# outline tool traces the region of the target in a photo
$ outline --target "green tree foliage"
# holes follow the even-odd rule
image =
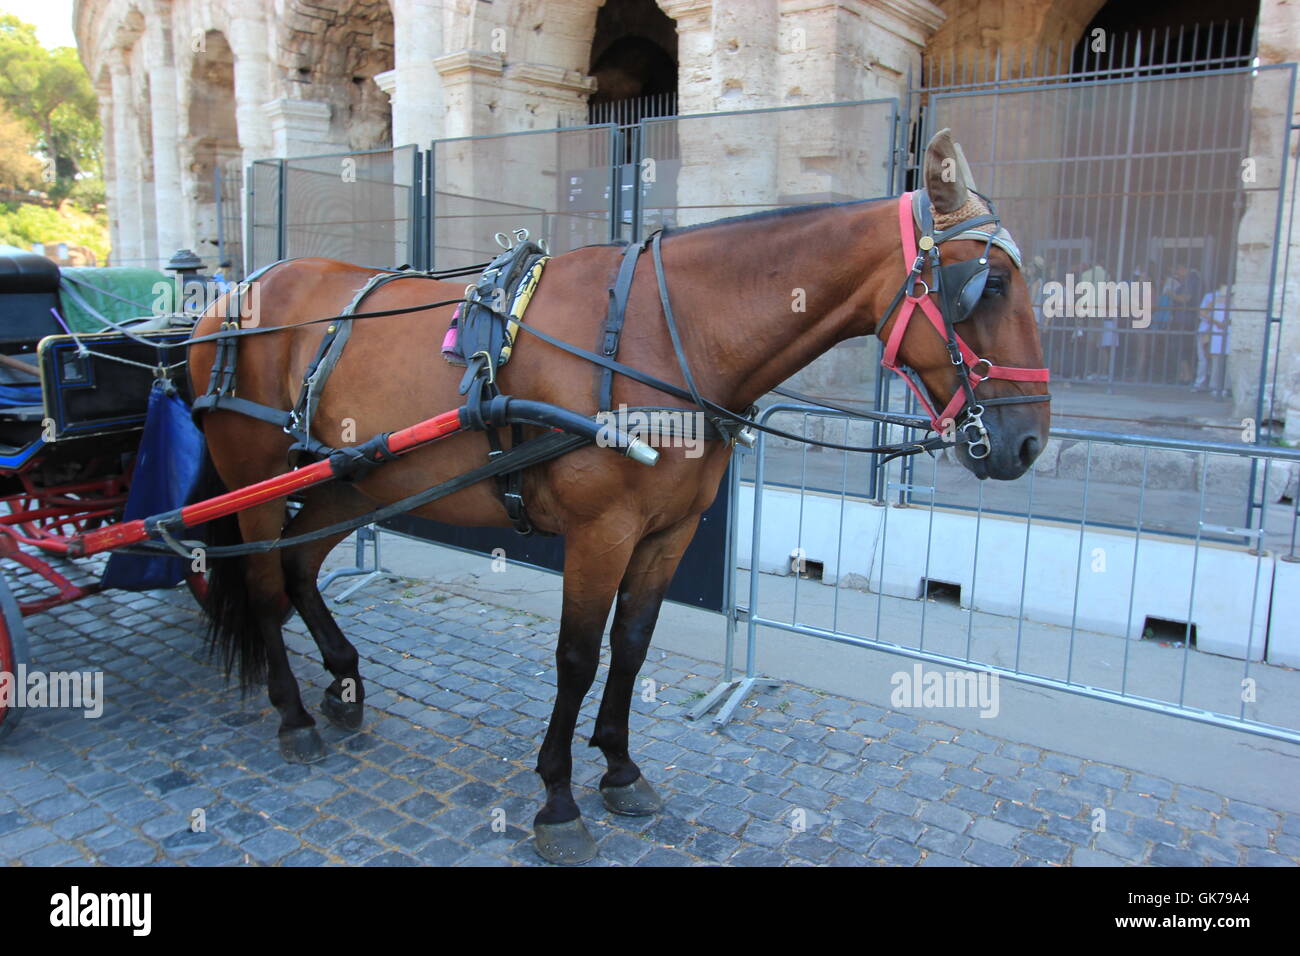
[[[11,15],[5,15],[0,17],[0,102],[25,125],[36,139],[36,146],[49,165],[46,190],[53,199],[60,200],[72,193],[80,174],[101,175],[101,133],[95,92],[74,48],[64,47],[48,50],[40,46],[34,27]]]
[[[48,244],[59,242],[85,246],[94,252],[100,265],[107,260],[109,250],[108,233],[102,216],[90,216],[66,202],[56,209],[29,203],[12,205],[0,205],[0,242],[29,250],[33,243],[40,242]]]
[[[24,194],[29,191],[42,189],[46,185],[42,179],[43,165],[34,153],[35,140],[27,125],[12,115],[7,108],[0,104],[0,190],[7,194]]]

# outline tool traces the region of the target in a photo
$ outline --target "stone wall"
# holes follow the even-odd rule
[[[80,51],[102,99],[115,263],[159,264],[181,245],[215,257],[215,211],[211,198],[212,166],[269,157],[344,152],[452,137],[546,129],[583,112],[596,83],[589,73],[599,0],[282,0],[273,6],[251,0],[77,0],[74,15]],[[927,0],[657,0],[678,31],[680,112],[695,113],[902,96],[928,39],[944,20],[939,7]],[[766,183],[762,195],[817,196],[830,192],[819,169],[846,149],[844,131],[828,128],[790,132],[783,142],[805,141],[807,148],[776,163],[768,138],[742,143],[730,166]],[[504,172],[521,174],[529,156],[521,156]],[[511,180],[523,191],[532,178]]]
[[[77,0],[74,16],[81,54],[101,97],[114,262],[158,265],[178,247],[194,248],[215,266],[216,210],[212,195],[212,167],[269,157],[338,153],[452,137],[550,129],[582,113],[596,83],[589,74],[600,0],[277,0]],[[656,0],[677,34],[679,112],[684,115],[899,97],[919,77],[923,50],[930,62],[1074,44],[1104,1],[1096,0]],[[680,156],[671,222],[685,224],[781,204],[879,193],[874,171],[888,162],[888,126],[873,119],[862,129],[830,111],[749,118],[729,125],[677,123],[674,144]],[[1254,308],[1234,330],[1231,364],[1235,413],[1252,416],[1262,353],[1276,196],[1259,192],[1248,199],[1238,239],[1235,297]],[[439,188],[519,205],[557,208],[561,191],[555,137],[516,140],[496,163],[463,160],[447,170]],[[1252,148],[1260,177],[1278,179],[1284,157],[1296,162],[1294,139],[1280,142],[1286,99],[1274,81],[1259,84],[1251,106]],[[1279,355],[1277,389],[1263,396],[1300,438],[1300,323],[1285,317],[1270,343],[1269,363]],[[1300,42],[1298,0],[1263,0],[1259,21],[1260,55],[1264,63],[1290,62]],[[861,388],[863,358],[828,358],[806,376],[822,388]],[[1285,311],[1300,299],[1300,270],[1290,270]],[[501,228],[525,214],[503,206]],[[1037,209],[1007,210],[1007,215],[1035,217]],[[1300,232],[1289,236],[1284,253],[1300,242]],[[1042,230],[1026,219],[1025,237]],[[1021,134],[1053,137],[1052,129]]]

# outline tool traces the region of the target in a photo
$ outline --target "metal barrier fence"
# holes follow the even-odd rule
[[[416,146],[391,149],[255,161],[247,175],[247,225],[248,271],[280,259],[302,256],[321,256],[369,266],[389,268],[405,264],[418,264],[423,256],[422,213],[423,154]]]
[[[1117,435],[1073,429],[1054,429],[1042,465],[1014,483],[979,482],[943,455],[915,467],[910,480],[891,462],[866,495],[868,457],[789,447],[760,434],[748,487],[735,477],[738,524],[728,568],[736,574],[728,626],[726,679],[694,712],[697,717],[722,704],[715,721],[725,722],[755,684],[769,683],[756,664],[760,630],[770,628],[1032,684],[1300,743],[1300,505],[1300,450]],[[784,404],[767,407],[760,419],[800,416],[806,433],[831,434],[839,441],[865,441],[875,425],[822,409]],[[1261,470],[1269,501],[1255,530],[1223,522],[1232,489],[1253,467]],[[1188,469],[1196,478],[1195,492],[1163,490],[1159,476]],[[741,622],[746,626],[744,676],[735,678],[735,634]],[[1053,454],[1080,460],[1078,474],[1062,479],[1051,468]],[[1114,449],[1134,455],[1140,467],[1116,466]],[[995,505],[986,489],[1007,492]]]
[[[606,242],[616,237],[614,184],[617,129],[605,126],[533,131],[435,141],[431,151],[430,266],[439,269],[455,268],[489,260],[500,250],[493,236],[521,227],[528,229],[532,239],[545,240],[555,255],[587,245]]]
[[[1226,416],[1261,394],[1267,351],[1276,348],[1279,313],[1274,297],[1296,67],[1289,64],[1158,76],[1120,76],[1073,83],[1064,77],[1018,79],[1002,85],[927,91],[926,134],[948,125],[958,130],[981,190],[992,196],[1027,254],[1025,276],[1033,296],[1046,358],[1055,381],[1159,389],[1179,387],[1207,394],[1195,400],[1195,416]],[[1060,411],[1068,414],[1092,398],[1087,390],[1061,395]],[[1154,403],[1168,401],[1148,391]]]

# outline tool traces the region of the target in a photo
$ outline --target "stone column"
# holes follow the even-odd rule
[[[145,37],[145,60],[150,77],[154,176],[154,204],[158,255],[164,261],[179,249],[193,247],[193,237],[187,234],[188,216],[183,214],[179,140],[179,109],[170,19],[167,15],[167,8],[159,5],[151,12]]]
[[[445,106],[442,81],[435,62],[442,51],[443,0],[409,0],[394,5],[395,70],[375,76],[376,81],[392,100],[393,146],[414,144],[426,149],[431,141],[444,135]],[[380,76],[393,76],[391,88],[380,81]]]
[[[331,138],[330,131],[331,108],[327,103],[311,100],[277,99],[263,104],[263,113],[269,123],[272,155],[283,157],[290,157],[346,151],[347,145],[338,143]]]
[[[110,256],[115,256],[120,246],[120,232],[117,197],[114,111],[110,84],[95,84],[98,101],[98,110],[103,136],[103,175],[106,203],[109,210]],[[95,265],[104,266],[107,262],[97,261]]]
[[[117,49],[111,52],[110,67],[113,113],[113,148],[115,156],[115,204],[109,217],[117,226],[112,258],[114,265],[140,265],[144,254],[143,227],[140,216],[141,205],[138,128],[133,112],[135,100],[126,51]]]
[[[277,93],[273,83],[273,71],[270,45],[273,41],[273,31],[266,14],[266,7],[260,4],[236,4],[237,15],[231,18],[228,30],[228,39],[234,58],[235,113],[240,146],[245,167],[255,160],[286,154],[273,152],[274,142],[270,119],[264,107]]]
[[[679,110],[681,114],[740,111],[771,106],[779,102],[777,54],[780,0],[671,0],[661,6],[678,26]],[[687,225],[759,210],[780,201],[777,167],[780,119],[775,113],[696,122],[686,119],[676,124],[681,160],[677,184],[677,211],[668,224]]]
[[[1289,213],[1300,198],[1293,194],[1289,165],[1300,161],[1293,133],[1275,143],[1279,159],[1286,154],[1288,166],[1287,180],[1282,185],[1286,192],[1281,247],[1277,252],[1279,285],[1274,292],[1275,315],[1284,300],[1287,308],[1280,325],[1273,325],[1272,347],[1279,356],[1276,394],[1271,397],[1275,413],[1285,418],[1284,438],[1292,442],[1300,441],[1300,311],[1295,307],[1300,300],[1300,271],[1295,264],[1300,262],[1300,226],[1295,226]],[[1258,26],[1259,57],[1262,63],[1284,63],[1294,61],[1300,44],[1300,9],[1285,0],[1261,0]],[[1245,417],[1254,415],[1253,394],[1248,402],[1237,396],[1238,383],[1255,381],[1258,374],[1258,356],[1256,352],[1254,367],[1229,367],[1233,385],[1234,411]],[[1252,107],[1252,119],[1266,120],[1276,130],[1286,119],[1281,102],[1269,102],[1265,90],[1259,89]],[[1240,272],[1246,258],[1267,258],[1272,251],[1271,245],[1250,250],[1239,245],[1238,267]],[[1288,256],[1292,263],[1285,291],[1280,283]],[[1230,363],[1237,350],[1236,328],[1230,351]],[[1300,111],[1290,117],[1291,124],[1300,123]],[[1248,200],[1248,216],[1254,213],[1252,201]],[[1264,212],[1271,219],[1272,207]],[[1265,407],[1267,412],[1270,398],[1266,396]]]
[[[500,54],[464,49],[438,57],[434,62],[443,87],[446,116],[443,132],[443,138],[480,135],[496,131],[491,118],[497,107],[496,101],[504,68],[504,59]]]

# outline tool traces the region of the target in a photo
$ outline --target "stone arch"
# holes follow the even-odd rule
[[[1005,60],[1014,55],[1031,61],[1034,51],[1062,50],[1068,53],[1082,36],[1085,28],[1107,0],[934,0],[945,15],[945,20],[927,43],[925,53],[931,70],[935,63],[954,64],[979,62],[983,57],[1001,51]]]
[[[219,251],[218,201],[216,187],[218,169],[224,177],[237,173],[242,162],[235,106],[235,55],[224,33],[211,29],[203,34],[200,50],[194,52],[189,65],[189,97],[186,107],[188,135],[181,141],[183,190],[191,221],[194,251],[212,265],[218,265]],[[238,243],[239,236],[228,237],[226,255],[233,256],[229,245]]]
[[[597,84],[589,102],[594,106],[626,100],[642,99],[650,111],[644,115],[662,115],[674,110],[678,81],[677,38],[675,21],[666,14],[654,0],[607,0],[598,11],[593,32],[588,72]]]
[[[1193,63],[1241,53],[1238,65],[1247,65],[1253,52],[1251,42],[1259,14],[1259,0],[1147,0],[1141,5],[1107,0],[1094,14],[1075,46],[1073,62],[1076,69],[1088,69],[1103,58],[1090,50],[1090,40],[1096,29],[1108,35],[1132,35],[1133,43],[1111,52],[1109,62],[1124,61],[1124,65],[1132,65],[1139,54],[1136,43],[1142,40],[1141,61],[1143,65]]]
[[[394,19],[389,0],[288,0],[278,27],[278,58],[292,86],[299,86],[298,98],[326,104],[330,109],[329,140],[353,151],[392,146],[392,108],[387,95],[374,78],[394,69]]]

